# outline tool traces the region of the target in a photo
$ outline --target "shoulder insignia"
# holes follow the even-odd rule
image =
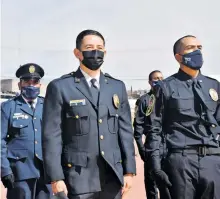
[[[138,107],[136,104],[134,110],[134,115],[136,116],[137,115]]]
[[[75,72],[71,72],[71,73],[66,74],[60,77],[63,79],[63,78],[67,78],[73,76]]]
[[[215,81],[218,82],[218,80],[214,78],[207,76],[206,76],[202,75],[207,78]]]
[[[113,77],[107,73],[104,73],[104,76],[118,81],[122,81]]]
[[[154,95],[152,94],[151,93],[149,100],[148,106],[146,112],[146,114],[144,115],[149,116],[153,111],[156,99]]]

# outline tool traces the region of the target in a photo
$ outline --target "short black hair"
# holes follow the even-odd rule
[[[149,75],[148,79],[150,80],[148,81],[152,81],[152,78],[153,74],[159,72],[157,73],[162,73],[162,72],[158,70],[156,70],[152,71]]]
[[[173,47],[173,51],[174,55],[178,54],[182,43],[181,43],[184,38],[186,38],[190,37],[197,38],[195,36],[191,35],[185,35],[187,36],[182,37],[176,41]]]
[[[79,34],[76,39],[76,48],[79,49],[80,49],[82,42],[83,38],[88,35],[95,35],[99,37],[103,40],[104,46],[105,44],[105,40],[101,33],[100,33],[97,31],[88,29],[86,30],[85,30],[79,33]]]

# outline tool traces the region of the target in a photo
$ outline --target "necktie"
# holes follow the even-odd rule
[[[99,90],[95,83],[96,83],[96,79],[92,79],[90,80],[91,82],[91,91],[93,98],[94,101],[96,105],[98,104],[99,94]]]
[[[201,115],[203,108],[203,104],[205,100],[204,101],[204,97],[200,89],[200,85],[198,83],[197,79],[193,79],[193,84],[192,86],[195,97],[195,111],[200,115]]]
[[[28,102],[31,107],[31,108],[34,112],[34,103],[35,102],[31,101],[29,102]]]

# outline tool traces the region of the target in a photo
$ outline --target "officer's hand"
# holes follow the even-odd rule
[[[157,184],[161,186],[165,186],[170,187],[172,186],[171,182],[170,182],[168,177],[166,173],[164,171],[160,170],[154,170],[153,169],[152,174],[155,179]]]
[[[67,197],[68,192],[67,189],[67,188],[63,180],[58,180],[60,181],[53,182],[51,183],[52,187],[52,190],[54,194],[57,194],[59,192],[64,192]]]
[[[10,175],[5,176],[2,178],[2,182],[5,187],[6,188],[10,189],[14,188],[14,180],[15,182],[14,175],[12,174],[8,174]]]
[[[124,175],[124,186],[122,188],[122,196],[123,196],[131,189],[132,185],[133,178],[133,174],[128,174]]]

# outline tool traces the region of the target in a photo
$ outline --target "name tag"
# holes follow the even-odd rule
[[[16,119],[20,118],[24,119],[28,119],[28,115],[26,115],[22,113],[14,113],[13,118],[17,118]]]
[[[78,100],[72,100],[68,103],[70,103],[70,106],[79,106],[86,105],[86,103],[85,99],[80,99]]]

